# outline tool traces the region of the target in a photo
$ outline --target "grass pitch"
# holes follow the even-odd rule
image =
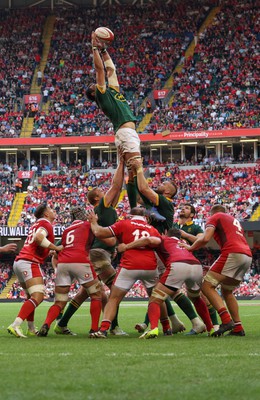
[[[74,316],[68,326],[79,335],[73,337],[55,335],[52,327],[47,338],[31,337],[27,339],[15,338],[7,333],[6,328],[14,319],[22,303],[0,303],[0,355],[1,399],[6,400],[103,400],[146,400],[189,400],[260,399],[260,301],[239,302],[243,322],[246,332],[246,337],[209,338],[204,334],[192,337],[179,334],[172,337],[164,337],[160,335],[158,339],[148,340],[138,340],[139,335],[134,329],[135,324],[143,321],[147,306],[147,302],[125,302],[121,304],[119,318],[121,327],[129,333],[128,337],[110,337],[106,340],[92,340],[87,337],[89,326],[89,303],[85,303]],[[36,310],[36,325],[40,327],[51,303],[45,302]],[[188,331],[191,327],[190,323],[178,308],[174,306],[179,317],[185,322]]]

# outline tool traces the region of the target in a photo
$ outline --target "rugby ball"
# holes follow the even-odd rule
[[[114,40],[114,33],[108,28],[104,27],[100,27],[95,30],[95,33],[98,39],[106,43],[111,42]]]

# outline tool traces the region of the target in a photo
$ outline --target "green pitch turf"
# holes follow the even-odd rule
[[[239,302],[243,322],[246,332],[246,337],[234,337],[208,338],[206,334],[191,337],[180,334],[164,338],[161,333],[158,339],[148,340],[138,340],[139,335],[134,329],[135,323],[142,322],[146,308],[146,302],[122,302],[119,317],[121,327],[129,333],[128,337],[110,337],[105,340],[92,340],[87,337],[89,326],[89,303],[85,303],[74,316],[69,327],[79,335],[72,337],[54,335],[52,327],[47,338],[31,337],[27,339],[15,338],[7,333],[6,328],[14,319],[22,303],[0,303],[0,369],[1,383],[0,398],[4,400],[107,400],[205,400],[244,400],[260,399],[260,301]],[[36,312],[36,325],[40,327],[51,303],[44,302]],[[192,327],[187,319],[178,308],[174,306],[178,315],[185,323],[188,330]]]

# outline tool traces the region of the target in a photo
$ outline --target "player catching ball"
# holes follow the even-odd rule
[[[125,98],[120,92],[119,84],[115,66],[106,48],[106,44],[99,39],[94,31],[92,34],[92,46],[94,65],[96,73],[96,84],[93,83],[88,86],[87,93],[87,97],[91,100],[96,102],[98,106],[110,120],[113,125],[115,133],[115,143],[117,147],[121,147],[124,155],[124,160],[129,170],[131,170],[131,160],[136,159],[141,159],[140,148],[140,140],[135,128],[136,119]],[[106,83],[106,77],[108,81],[108,86]]]

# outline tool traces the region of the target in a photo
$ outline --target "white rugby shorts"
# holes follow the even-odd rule
[[[140,148],[140,140],[139,136],[136,131],[136,130],[131,128],[125,127],[126,128],[121,128],[116,132],[115,137],[115,143],[116,147],[121,147],[123,151],[123,153],[129,152],[130,153],[141,153]]]

